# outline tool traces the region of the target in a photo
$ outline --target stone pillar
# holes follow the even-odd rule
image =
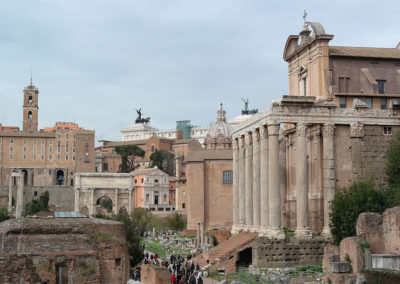
[[[287,173],[286,158],[286,154],[288,146],[288,144],[287,137],[281,137],[280,140],[280,151],[279,155],[280,167],[280,185],[281,201],[281,205],[282,209],[281,212],[281,216],[282,226],[284,226],[285,222],[284,217],[286,208],[287,188]]]
[[[233,157],[233,219],[232,234],[234,234],[238,233],[239,229],[238,224],[239,226],[239,171],[239,155],[238,140],[236,139],[232,139]]]
[[[24,215],[24,173],[19,173],[17,177],[17,190],[16,209],[16,218],[22,218]]]
[[[246,146],[245,147],[245,200],[246,200],[245,204],[246,210],[245,214],[246,224],[245,231],[251,231],[253,224],[253,192],[252,188],[253,184],[252,177],[253,179],[253,160],[252,158],[253,154],[252,143],[252,139],[251,132],[245,134],[245,142]]]
[[[117,187],[115,190],[114,197],[115,202],[114,203],[116,204],[113,204],[113,210],[115,215],[117,215],[119,213],[118,206],[118,195],[119,191]]]
[[[13,187],[13,178],[11,175],[9,178],[9,191],[8,208],[8,212],[11,213],[12,211],[12,201],[13,195],[12,197]]]
[[[260,187],[260,136],[258,130],[254,130],[252,133],[253,151],[253,158],[252,162],[253,166],[253,178],[252,176],[253,184],[252,186],[253,188],[253,232],[259,232],[260,228],[261,218],[261,210]]]
[[[132,212],[132,193],[133,189],[131,188],[129,188],[128,191],[128,214],[130,215]]]
[[[260,197],[261,205],[260,212],[261,210],[260,227],[260,236],[267,236],[269,224],[269,167],[268,138],[268,132],[266,126],[259,127],[260,141]]]
[[[280,124],[268,124],[269,158],[269,227],[267,235],[268,238],[284,239],[285,236],[282,230],[281,210],[282,210],[281,204],[280,189],[280,180],[279,153],[279,136]]]
[[[307,144],[306,137],[307,125],[304,123],[299,123],[296,127],[296,173],[296,208],[297,224],[296,228],[295,235],[300,238],[306,238],[311,237],[311,233],[309,227],[309,215],[308,192],[308,174],[307,167],[308,169],[307,156]]]
[[[94,214],[94,188],[90,188],[90,194],[89,209],[89,214],[91,218]]]
[[[200,242],[200,223],[201,222],[197,223],[197,229],[196,242],[196,246],[199,247],[201,243]]]
[[[245,156],[244,141],[244,137],[239,137],[239,172],[239,221],[240,229],[243,230],[244,228],[246,219],[245,218]]]
[[[335,172],[335,164],[334,141],[334,134],[335,124],[324,124],[323,129],[323,178],[324,200],[324,226],[322,234],[327,238],[331,238],[331,234],[329,224],[329,211],[330,203],[333,199],[335,195],[335,183],[336,179]]]
[[[203,246],[204,244],[204,223],[202,223],[204,222],[200,223],[200,245]]]
[[[80,212],[80,190],[79,188],[75,188],[74,190],[75,196],[74,208],[75,212]]]

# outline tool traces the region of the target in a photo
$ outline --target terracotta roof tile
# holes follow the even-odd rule
[[[362,47],[354,47],[334,46],[329,46],[329,56],[337,56],[360,57],[379,58],[396,59],[400,59],[400,50],[396,48],[384,48]]]

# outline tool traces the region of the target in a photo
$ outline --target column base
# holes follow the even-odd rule
[[[297,237],[299,239],[310,239],[312,238],[312,234],[310,230],[307,228],[302,228],[300,229],[296,229],[295,232],[295,237]]]
[[[257,233],[260,231],[260,227],[258,226],[253,226],[251,227],[250,228],[250,232]]]
[[[267,228],[265,231],[263,228],[263,236],[268,238],[271,239],[285,239],[285,235],[282,229],[280,228]]]
[[[332,239],[332,235],[330,229],[330,227],[324,227],[321,233],[322,237],[323,235],[326,240]]]
[[[260,227],[259,231],[258,232],[258,236],[261,237],[267,237],[268,233],[268,228],[266,227]]]
[[[231,234],[235,234],[234,235],[239,233],[241,230],[241,229],[240,225],[233,225],[231,230]]]
[[[251,230],[252,226],[248,225],[244,225],[243,229],[241,230],[244,232],[251,232]]]

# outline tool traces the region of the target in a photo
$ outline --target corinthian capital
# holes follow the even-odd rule
[[[275,136],[279,135],[280,128],[280,124],[268,124],[268,135],[271,136]]]
[[[300,136],[305,137],[306,135],[307,128],[307,124],[305,123],[298,123],[296,126],[296,130],[297,136]]]
[[[249,132],[245,134],[245,144],[247,145],[251,145],[252,143],[252,136],[251,132]]]
[[[259,134],[261,139],[266,139],[268,138],[268,134],[267,127],[263,126],[262,125],[259,129]]]
[[[244,137],[242,136],[240,136],[238,140],[239,148],[243,148],[244,146]]]
[[[238,140],[236,139],[232,139],[232,145],[233,151],[237,151],[238,149]]]
[[[333,123],[328,123],[323,125],[323,136],[326,137],[332,137],[334,136],[334,132],[335,126]]]
[[[252,133],[252,139],[253,143],[255,143],[259,142],[260,138],[260,135],[258,130],[253,130]]]

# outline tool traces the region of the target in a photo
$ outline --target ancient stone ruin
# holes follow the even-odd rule
[[[46,280],[50,283],[66,283],[126,283],[129,276],[129,259],[124,227],[121,223],[106,220],[83,218],[37,218],[33,219],[13,219],[0,223],[0,282],[7,281],[28,281],[28,283],[37,283],[35,279]]]

